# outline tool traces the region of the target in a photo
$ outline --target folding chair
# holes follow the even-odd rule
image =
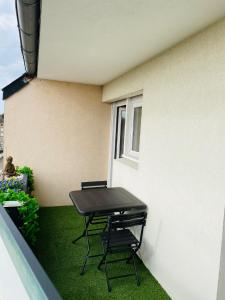
[[[104,254],[98,266],[99,270],[104,263],[104,267],[108,289],[109,292],[111,292],[110,280],[125,277],[131,276],[135,276],[137,285],[140,286],[140,280],[137,269],[135,259],[136,252],[140,249],[142,242],[143,233],[144,227],[146,223],[146,219],[147,213],[142,211],[143,212],[139,212],[128,214],[123,214],[113,215],[109,217],[108,222],[108,231],[102,233],[101,236]],[[128,262],[132,259],[133,261],[134,273],[130,273],[116,276],[110,277],[108,271],[108,264],[118,262],[124,261]],[[112,260],[107,260],[107,256],[111,254],[118,253],[122,252],[129,252],[129,256],[125,258]],[[140,226],[140,235],[138,240],[134,235],[128,228],[134,227],[135,226]]]
[[[92,215],[88,217],[87,216],[87,221],[85,218],[85,228],[82,234],[75,239],[72,243],[74,243],[74,244],[81,238],[85,236],[86,236],[86,229],[88,232],[88,236],[99,235],[99,231],[101,232],[105,230],[107,226],[108,215],[106,215],[102,213],[96,213]],[[93,181],[91,182],[81,182],[81,190],[97,189],[102,188],[107,188],[107,181]],[[97,227],[95,226],[100,224],[104,224],[104,227]],[[89,234],[89,232],[94,232],[92,231],[97,231],[97,233],[93,233]],[[95,227],[91,229],[88,229],[92,225]]]

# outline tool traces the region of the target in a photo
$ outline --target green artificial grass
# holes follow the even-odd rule
[[[101,257],[89,259],[86,272],[83,276],[80,276],[80,268],[83,262],[83,257],[85,253],[86,246],[84,237],[74,245],[71,241],[83,231],[83,218],[77,214],[74,208],[69,206],[69,207],[40,208],[40,230],[36,247],[35,252],[39,260],[64,300],[73,300],[77,299],[82,300],[104,300],[108,299],[129,300],[135,299],[136,300],[148,299],[155,300],[166,300],[170,299],[166,293],[155,279],[145,267],[141,261],[136,261],[141,279],[141,285],[137,288],[134,276],[111,281],[112,288],[112,292],[108,294],[106,281],[104,272],[97,269],[97,265]],[[120,274],[126,272],[133,271],[131,264],[121,263],[115,263],[110,265],[110,275]],[[101,253],[101,245],[99,236],[91,237],[93,253]]]

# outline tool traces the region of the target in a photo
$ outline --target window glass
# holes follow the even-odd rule
[[[115,159],[124,158],[128,158],[134,160],[138,160],[139,156],[140,148],[140,133],[141,129],[142,107],[142,96],[136,96],[131,98],[128,98],[120,102],[115,104],[116,108],[115,113],[116,113],[115,118],[116,122],[115,123],[116,126],[115,131],[115,148],[114,157]]]
[[[132,143],[132,151],[139,152],[140,139],[141,121],[142,111],[142,107],[136,107],[134,108],[133,119],[133,126]]]
[[[124,148],[125,132],[126,115],[126,110],[125,108],[121,108],[120,119],[120,140],[119,153],[119,157],[122,157],[124,153]]]

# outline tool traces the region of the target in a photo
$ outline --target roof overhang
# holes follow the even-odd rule
[[[220,19],[225,15],[225,0],[219,0],[125,0],[82,0],[54,1],[42,0],[38,69],[38,78],[102,85],[117,77],[136,66],[151,58]]]

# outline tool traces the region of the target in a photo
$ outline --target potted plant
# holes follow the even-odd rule
[[[38,211],[39,207],[37,199],[31,195],[31,194],[34,189],[33,171],[28,167],[24,167],[20,168],[17,168],[17,174],[23,174],[23,176],[17,176],[6,179],[0,181],[0,204],[6,207],[7,210],[14,222],[30,245],[34,245],[36,241],[36,234],[39,229],[38,218]]]

